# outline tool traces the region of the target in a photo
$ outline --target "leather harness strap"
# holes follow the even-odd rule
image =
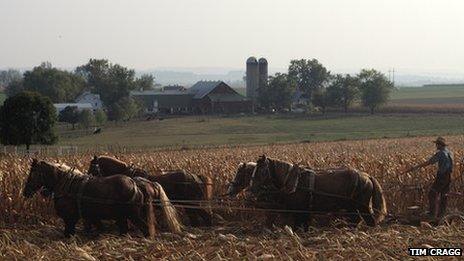
[[[84,189],[87,183],[88,183],[89,177],[85,177],[79,187],[78,192],[76,198],[77,196],[77,200],[78,212],[79,218],[82,218],[82,200]]]

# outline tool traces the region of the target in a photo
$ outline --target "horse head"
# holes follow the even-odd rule
[[[28,198],[32,197],[35,193],[47,185],[46,182],[44,175],[45,172],[44,167],[44,163],[46,162],[40,161],[40,163],[37,159],[33,159],[31,165],[30,171],[23,190],[23,196],[27,198]]]
[[[253,193],[257,193],[265,186],[272,182],[271,178],[270,165],[270,159],[264,155],[263,155],[258,158],[258,159],[255,167],[252,174],[250,184],[250,188],[249,190]]]
[[[90,162],[89,168],[87,172],[89,175],[96,176],[101,176],[102,174],[99,165],[98,158],[99,157],[95,156],[94,157]]]
[[[253,162],[249,162],[247,163],[240,163],[235,175],[234,180],[230,182],[227,193],[230,197],[234,197],[243,190],[250,185],[251,177],[253,173],[254,167],[257,165]]]

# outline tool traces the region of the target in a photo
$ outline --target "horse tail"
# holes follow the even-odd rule
[[[204,176],[202,175],[198,175],[198,176],[202,182],[203,186],[203,199],[206,200],[210,200],[212,199],[213,189],[212,179],[209,177]]]
[[[149,236],[151,236],[155,235],[156,231],[155,226],[156,222],[155,213],[155,209],[153,204],[152,203],[154,199],[153,200],[152,195],[149,195],[147,199],[144,203],[146,204],[146,208],[145,209],[146,213],[146,218],[148,233]]]
[[[380,223],[385,217],[387,214],[387,209],[386,202],[383,191],[378,181],[374,177],[370,176],[370,179],[372,183],[373,187],[372,203],[372,207],[374,212],[376,223]]]
[[[166,220],[166,222],[171,232],[176,233],[180,233],[182,229],[182,225],[179,221],[179,220],[176,209],[174,207],[167,196],[163,188],[159,183],[155,182],[154,183],[154,187],[158,190],[160,203],[164,215]]]

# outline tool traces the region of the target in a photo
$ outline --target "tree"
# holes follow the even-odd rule
[[[150,74],[144,74],[137,79],[135,84],[137,89],[141,91],[152,90],[154,89],[154,76]]]
[[[23,80],[21,79],[17,80],[15,80],[9,83],[6,87],[6,95],[9,97],[15,96],[16,95],[23,91],[24,91],[24,87]]]
[[[27,71],[24,75],[24,89],[28,91],[34,91],[50,98],[54,103],[73,102],[76,97],[82,93],[85,87],[85,82],[83,78],[73,73],[55,68],[54,69],[50,63],[42,63],[41,65],[36,67],[31,71]]]
[[[380,72],[373,69],[367,70],[368,69],[363,69],[358,76],[360,82],[361,100],[364,106],[369,107],[371,114],[374,114],[375,109],[388,101],[390,93],[394,88],[392,82],[390,82],[386,76]]]
[[[312,95],[312,100],[311,100],[314,106],[319,107],[322,111],[323,114],[325,114],[327,107],[331,105],[331,100],[328,93],[327,88],[319,88],[315,90]]]
[[[314,59],[310,60],[301,59],[299,60],[292,60],[289,67],[288,72],[289,76],[295,80],[299,89],[304,92],[306,97],[311,100],[313,92],[318,89],[323,87],[328,80],[330,73],[318,60]]]
[[[130,92],[136,88],[135,71],[126,68],[117,64],[112,64],[107,60],[91,59],[88,63],[77,68],[75,72],[85,78],[86,82],[87,88],[91,88],[94,93],[100,94],[102,100],[106,106],[111,107],[121,99],[124,97],[128,97]]]
[[[22,74],[20,71],[12,69],[8,69],[10,70],[6,70],[0,71],[0,87],[6,88],[13,82],[17,82],[22,80]]]
[[[101,109],[98,109],[95,113],[95,120],[99,127],[100,126],[105,125],[107,121],[107,116],[105,112]]]
[[[77,107],[75,106],[66,106],[59,114],[59,121],[61,122],[65,122],[71,124],[72,124],[72,128],[75,129],[75,124],[79,122],[79,114],[80,114]]]
[[[278,73],[273,76],[269,77],[269,81],[267,86],[263,86],[258,89],[258,101],[262,107],[267,110],[274,109],[279,110],[286,109],[291,107],[292,97],[296,87],[295,81],[286,74]]]
[[[4,104],[0,109],[0,125],[1,129],[0,134],[1,142],[5,145],[26,145],[28,151],[31,144],[52,144],[57,141],[57,137],[54,131],[54,125],[56,121],[56,111],[50,99],[37,93],[29,92],[23,92],[15,96],[11,97],[5,100]]]
[[[95,121],[95,118],[91,110],[89,109],[83,109],[79,114],[79,124],[86,129],[87,129],[93,125],[94,125]]]
[[[331,80],[329,85],[327,89],[329,99],[331,104],[342,107],[345,113],[349,110],[348,109],[359,96],[359,82],[358,78],[348,75],[348,74],[344,76],[337,73]]]
[[[110,112],[110,117],[112,120],[119,121],[123,120],[124,121],[130,120],[132,118],[137,115],[137,114],[140,109],[136,102],[131,98],[129,97],[123,97],[117,102],[112,105]]]

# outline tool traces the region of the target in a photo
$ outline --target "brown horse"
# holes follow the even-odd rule
[[[246,163],[240,163],[235,175],[234,180],[229,183],[228,192],[227,190],[227,195],[231,197],[235,197],[236,196],[250,185],[252,175],[254,170],[256,166],[256,162],[250,162]]]
[[[368,225],[373,226],[381,222],[387,213],[386,204],[382,189],[376,179],[367,174],[354,170],[317,173],[313,171],[292,164],[267,157],[263,155],[258,160],[252,176],[249,191],[259,199],[265,199],[278,201],[284,205],[287,210],[293,211],[294,223],[295,227],[303,226],[307,230],[310,212],[330,212],[340,210],[346,210],[352,221],[358,223],[362,218]]]
[[[121,234],[127,233],[127,218],[147,237],[153,236],[155,232],[155,220],[153,202],[160,202],[167,222],[172,232],[180,232],[181,226],[176,215],[175,209],[170,204],[168,198],[160,185],[143,179],[132,179],[122,175],[117,175],[105,178],[100,178],[84,175],[80,172],[66,166],[35,160],[32,161],[30,172],[24,187],[23,194],[26,198],[32,197],[37,191],[43,188],[54,194],[54,205],[58,215],[65,222],[65,229],[64,233],[66,237],[75,234],[75,225],[81,217],[90,223],[98,223],[100,219],[116,220]]]
[[[211,200],[212,196],[212,182],[210,178],[190,173],[184,170],[177,170],[164,172],[160,175],[151,175],[146,171],[139,168],[135,168],[115,158],[106,156],[94,157],[90,163],[88,173],[95,176],[100,176],[107,177],[116,174],[120,174],[132,177],[142,177],[154,182],[161,184],[168,196],[173,202],[177,201],[181,205],[185,205],[185,211],[189,219],[192,226],[197,226],[201,225],[210,226],[212,223],[211,214],[200,206],[201,201]],[[200,217],[203,222],[199,221]]]

